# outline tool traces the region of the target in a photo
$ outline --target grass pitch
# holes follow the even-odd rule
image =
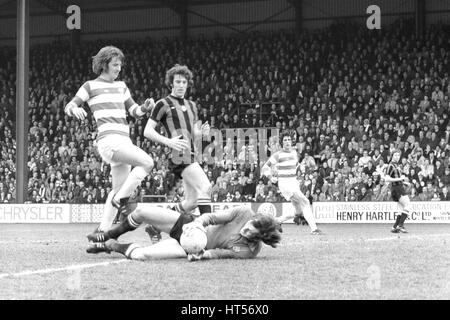
[[[265,300],[350,299],[450,299],[450,225],[412,224],[406,226],[411,233],[397,235],[389,232],[390,224],[339,224],[318,226],[326,233],[321,236],[311,236],[307,226],[283,225],[282,244],[276,249],[264,246],[259,256],[252,260],[220,260],[189,262],[183,259],[140,262],[127,260],[117,253],[90,255],[85,252],[87,241],[85,236],[95,228],[95,224],[47,225],[14,225],[0,224],[0,300],[21,299],[115,299],[222,300],[261,299]],[[142,244],[152,244],[142,227],[121,237],[121,241],[136,241]]]

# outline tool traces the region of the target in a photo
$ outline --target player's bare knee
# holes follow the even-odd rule
[[[154,160],[150,157],[149,157],[143,162],[142,166],[147,173],[150,173],[152,169],[154,166]]]
[[[138,205],[134,211],[132,213],[133,217],[137,220],[141,221],[145,220],[144,217],[143,212],[144,212],[140,206]]]
[[[183,208],[187,211],[189,211],[193,209],[191,208],[195,208],[197,204],[197,199],[185,199],[185,203],[183,203]]]
[[[209,182],[196,184],[192,186],[193,193],[195,194],[197,198],[201,198],[207,196],[205,197],[211,196],[212,187],[211,186],[210,182],[208,181]]]
[[[301,195],[297,195],[299,203],[300,205],[301,203],[302,207],[309,205],[309,200],[305,197],[307,196]]]
[[[402,210],[407,212],[405,213],[408,213],[409,212],[410,202],[409,198],[405,196],[404,196],[399,199],[399,202],[402,207]]]
[[[291,200],[294,204],[299,205],[301,203],[301,199],[300,199],[299,195],[295,194],[291,197]]]
[[[206,196],[210,197],[212,193],[212,187],[210,183],[208,182],[209,183],[202,184],[199,188],[197,193],[202,196]]]

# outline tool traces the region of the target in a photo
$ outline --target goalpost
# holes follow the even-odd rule
[[[15,175],[16,181],[16,202],[22,204],[26,201],[27,195],[28,173],[27,167],[28,151],[28,129],[29,125],[28,114],[28,95],[29,79],[28,75],[29,71],[29,1],[25,0],[17,0],[17,63],[16,68],[17,72],[16,83],[16,171]]]

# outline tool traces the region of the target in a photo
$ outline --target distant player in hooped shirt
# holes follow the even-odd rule
[[[112,189],[107,198],[101,223],[96,231],[105,231],[110,228],[117,214],[117,209],[121,208],[136,188],[152,169],[154,165],[153,159],[144,151],[133,144],[129,136],[129,126],[126,118],[127,112],[135,118],[141,117],[152,108],[154,104],[153,99],[147,99],[145,103],[140,106],[135,103],[126,84],[122,81],[116,81],[124,61],[124,55],[121,50],[113,46],[108,46],[103,48],[93,57],[92,66],[94,73],[98,75],[96,79],[85,82],[79,89],[75,96],[65,107],[65,113],[82,121],[88,115],[81,105],[86,102],[95,119],[97,126],[97,147],[100,155],[104,161],[111,165]]]
[[[294,215],[285,214],[277,219],[280,223],[294,217],[299,216],[303,213],[304,217],[311,229],[311,234],[315,235],[322,234],[321,230],[317,228],[311,205],[308,199],[301,191],[296,175],[298,164],[299,164],[297,152],[292,146],[292,140],[291,135],[287,132],[283,132],[280,137],[282,149],[274,153],[262,167],[262,174],[271,179],[276,176],[278,180],[278,186],[280,191],[286,200],[291,201],[294,207],[295,211]]]

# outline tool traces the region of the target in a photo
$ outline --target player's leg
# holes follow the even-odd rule
[[[293,194],[289,200],[293,206],[294,208],[294,218],[299,217],[302,215],[303,215],[301,203],[300,197],[297,195]]]
[[[292,187],[288,185],[287,186],[284,182],[280,181],[278,183],[280,192],[286,200],[291,201],[291,203],[293,203],[292,196],[293,198]],[[294,213],[289,213],[283,212],[281,216],[275,218],[277,222],[277,223],[281,224],[285,221],[291,219],[295,217],[297,213],[297,209],[294,204]]]
[[[115,149],[112,159],[114,162],[128,164],[134,167],[118,191],[113,198],[113,204],[118,208],[120,199],[128,198],[145,177],[149,174],[154,165],[153,158],[144,151],[131,143],[127,143]]]
[[[170,232],[180,216],[180,213],[176,211],[150,205],[151,204],[141,203],[139,204],[135,203],[126,205],[126,210],[131,211],[121,223],[107,231],[108,232],[95,233],[88,235],[88,240],[96,242],[103,242],[112,239],[116,239],[124,233],[135,230],[143,223],[151,224],[163,232],[170,233]]]
[[[106,246],[109,250],[121,253],[130,259],[139,260],[161,259],[165,259],[186,258],[187,254],[176,239],[169,238],[151,246],[142,247],[135,243],[131,243],[127,244],[123,243],[119,243],[117,240],[111,239],[106,242]]]
[[[402,232],[406,232],[406,230],[403,226],[404,221],[406,220],[407,216],[409,213],[409,202],[410,204],[409,197],[405,195],[401,187],[399,186],[392,186],[391,192],[391,196],[393,201],[398,202],[401,209],[401,211],[399,215],[397,215],[395,222],[391,230],[391,232],[395,233]]]
[[[290,201],[294,208],[294,212],[293,217],[290,215],[283,215],[276,220],[280,220],[284,221],[288,219],[293,218],[294,223],[298,224],[298,225],[302,223],[302,220],[305,221],[303,215],[301,204],[299,196],[293,196],[296,194],[300,194],[300,188],[298,180],[294,179],[286,181],[279,179],[278,183],[279,189],[281,193],[286,200]]]
[[[177,208],[174,209],[182,213],[189,213],[197,207],[197,203],[196,199],[198,198],[198,194],[195,188],[193,188],[185,179],[181,179],[184,192],[184,199],[179,203],[177,203]]]
[[[195,162],[185,168],[182,173],[182,177],[185,184],[185,195],[186,193],[185,203],[181,203],[187,212],[194,209],[197,205],[201,214],[211,212],[211,208],[210,204],[211,200],[211,185],[204,171],[197,162]]]
[[[407,218],[409,214],[410,199],[409,198],[407,195],[402,195],[398,201],[402,209],[400,217],[398,224],[398,227],[397,227],[400,232],[407,233],[407,231],[404,227],[404,223]]]
[[[128,176],[131,170],[131,166],[126,164],[111,164],[112,185],[112,189],[108,195],[105,203],[103,216],[99,227],[98,228],[99,231],[106,231],[110,229],[117,214],[117,209],[113,206],[111,202],[112,198],[116,192],[120,189],[120,187],[124,182]]]
[[[153,226],[154,225],[148,224],[145,228],[145,232],[149,235],[151,242],[154,244],[158,242],[162,239],[161,230],[158,229]]]
[[[193,189],[186,186],[184,179],[181,179],[181,173],[184,168],[176,167],[172,169],[176,176],[178,175],[182,182],[184,191],[184,197],[185,199],[181,202],[176,203],[171,209],[183,214],[186,213],[190,213],[191,210],[195,209],[195,205],[189,205],[189,199],[196,199],[197,195],[195,194]],[[158,228],[151,224],[148,224],[145,229],[145,231],[149,236],[153,244],[159,242],[162,238],[161,232]],[[187,206],[188,210],[185,209]]]
[[[299,205],[300,209],[303,214],[304,217],[311,229],[311,233],[314,234],[320,234],[321,232],[319,228],[317,227],[312,208],[308,198],[299,190],[294,193],[293,199],[295,199],[295,201],[299,203]]]

